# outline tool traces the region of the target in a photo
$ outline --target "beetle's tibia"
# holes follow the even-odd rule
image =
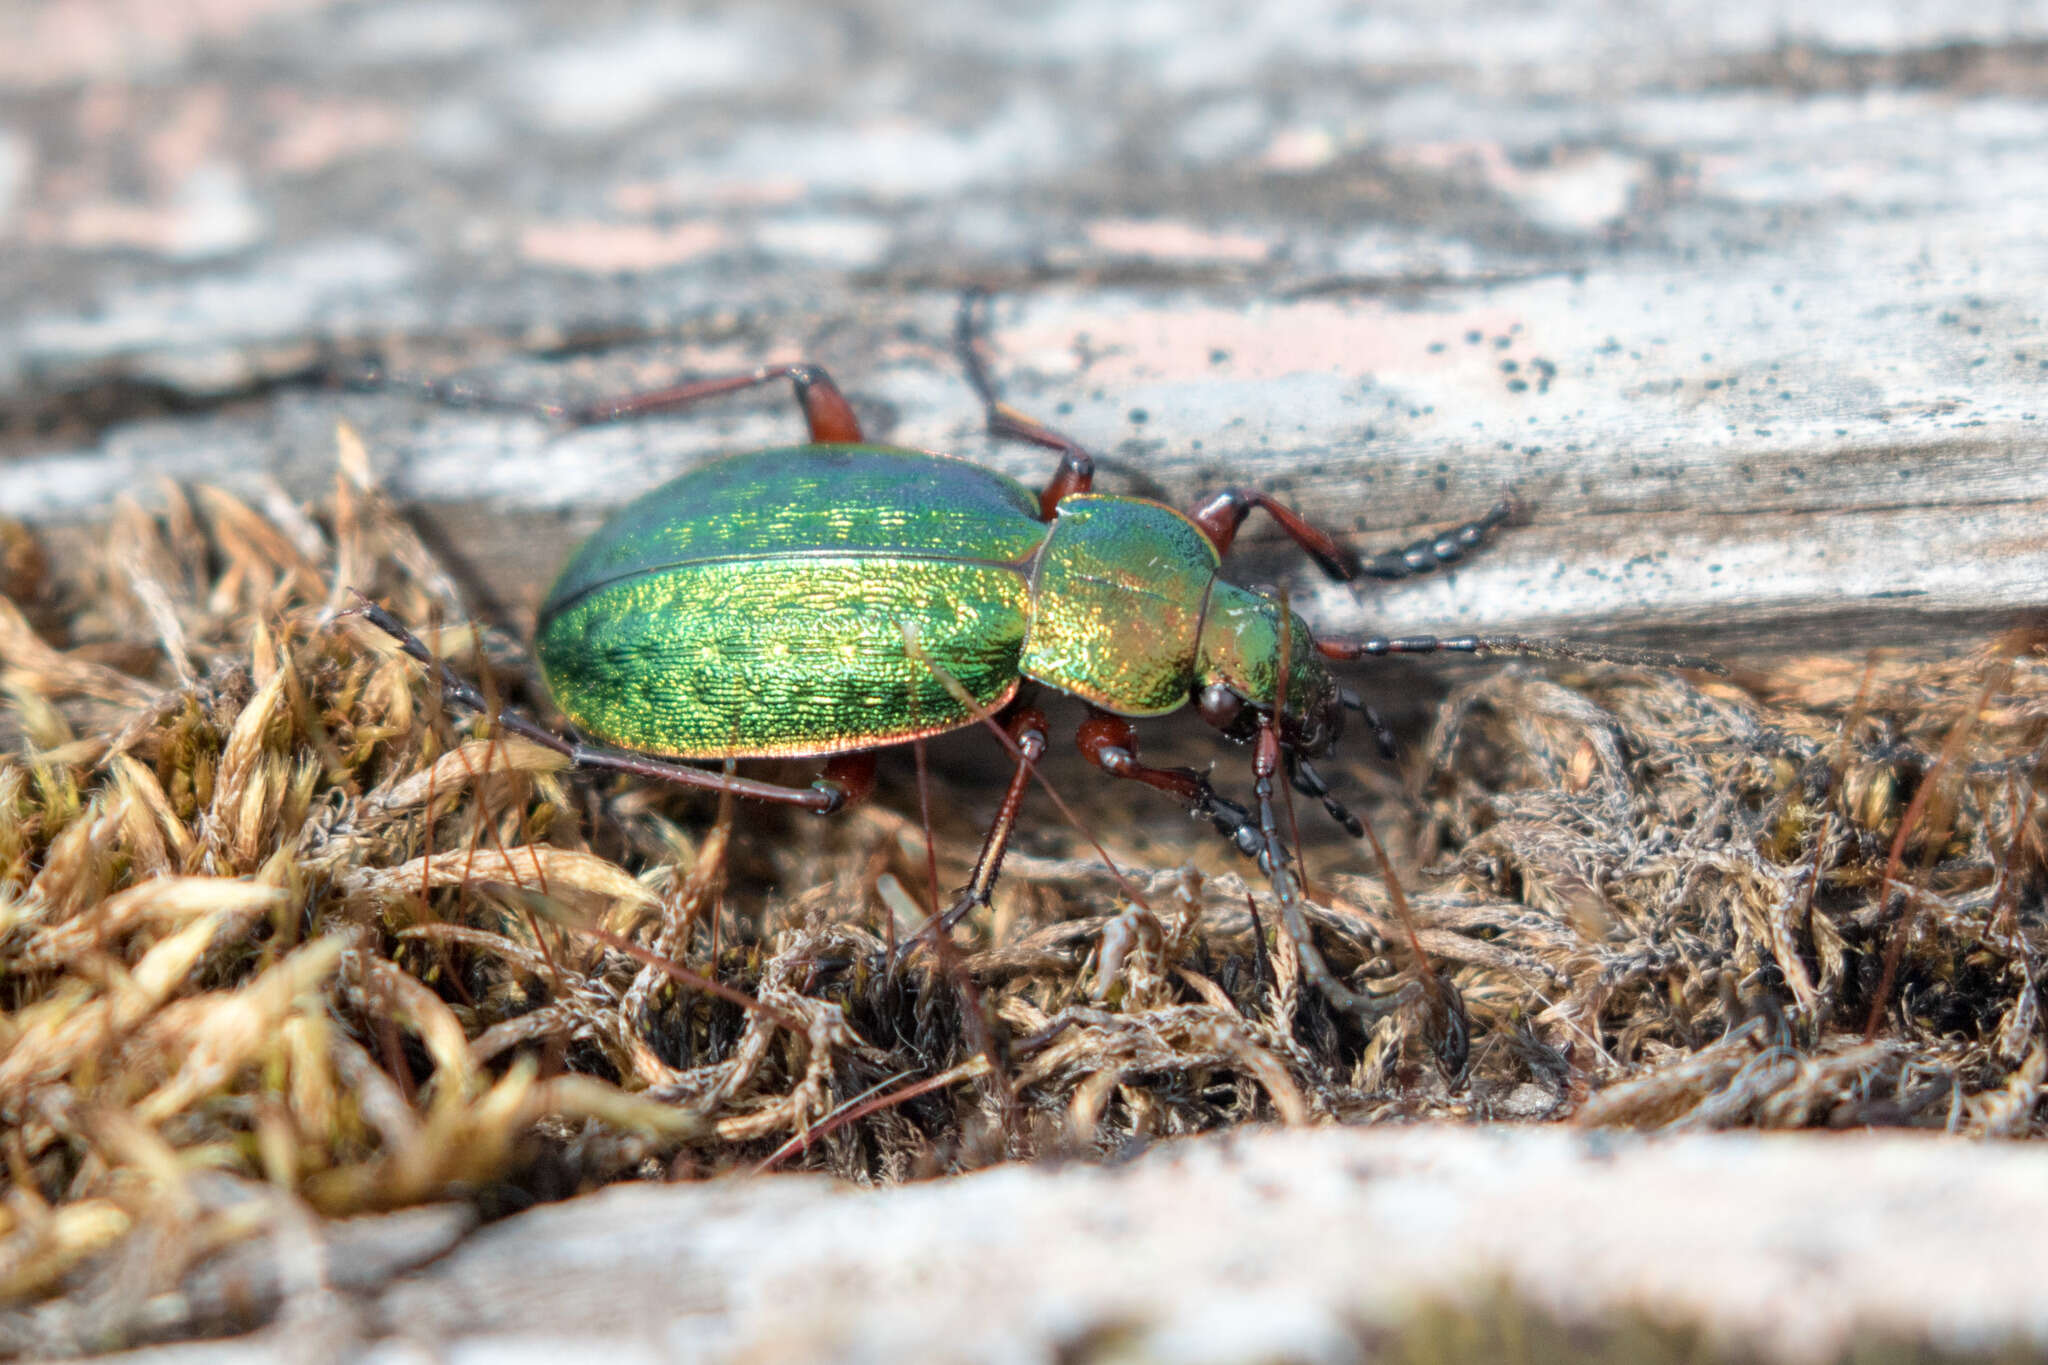
[[[1203,532],[1220,555],[1228,553],[1246,517],[1255,508],[1264,510],[1276,520],[1288,536],[1305,551],[1326,575],[1343,582],[1359,577],[1364,568],[1356,552],[1302,518],[1290,508],[1260,490],[1234,487],[1214,495],[1191,512],[1189,517]]]

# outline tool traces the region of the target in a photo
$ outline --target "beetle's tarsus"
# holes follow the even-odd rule
[[[1260,731],[1255,767],[1255,802],[1258,812],[1259,867],[1269,880],[1284,932],[1293,943],[1305,976],[1333,1007],[1354,1017],[1368,1031],[1392,1008],[1368,995],[1355,992],[1335,978],[1316,947],[1301,904],[1298,886],[1274,813],[1274,776],[1282,761],[1277,735],[1267,726]]]
[[[906,963],[920,946],[934,941],[939,935],[950,933],[973,910],[993,904],[987,891],[979,892],[971,886],[960,890],[947,910],[931,917],[914,934],[900,942],[890,960],[892,968]]]
[[[1378,710],[1362,700],[1357,693],[1344,687],[1339,694],[1341,703],[1346,709],[1358,712],[1373,734],[1376,746],[1383,757],[1390,762],[1399,757],[1397,738],[1391,725]]]
[[[1331,794],[1325,781],[1308,760],[1290,752],[1287,758],[1291,781],[1297,791],[1320,800],[1327,813],[1354,838],[1363,837],[1364,829],[1362,822]]]
[[[1460,562],[1467,553],[1481,545],[1491,531],[1506,523],[1516,515],[1517,507],[1512,499],[1504,498],[1483,516],[1441,533],[1419,539],[1407,546],[1363,558],[1359,562],[1356,576],[1388,580],[1397,580],[1432,571]]]
[[[955,348],[966,377],[983,407],[987,432],[994,438],[1019,440],[1061,452],[1061,462],[1040,496],[1040,519],[1051,521],[1060,502],[1066,497],[1090,492],[1097,465],[1092,454],[1078,443],[1003,402],[980,350],[976,310],[988,303],[989,295],[977,286],[964,291],[956,314]]]

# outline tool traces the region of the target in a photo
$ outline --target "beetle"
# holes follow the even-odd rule
[[[591,423],[678,409],[743,389],[787,380],[806,421],[808,443],[726,456],[632,500],[573,553],[540,608],[535,650],[556,707],[591,743],[568,740],[519,716],[502,716],[506,728],[565,753],[573,762],[831,814],[871,790],[879,750],[996,718],[1018,762],[968,884],[937,923],[948,926],[990,895],[1048,728],[1033,686],[1074,694],[1088,709],[1075,737],[1082,755],[1102,772],[1175,795],[1275,876],[1284,875],[1269,802],[1276,770],[1357,835],[1361,824],[1333,798],[1312,762],[1336,746],[1348,712],[1360,712],[1389,749],[1387,725],[1329,671],[1330,662],[1435,651],[1520,653],[1700,667],[1706,660],[1508,636],[1319,637],[1279,599],[1230,583],[1220,568],[1247,516],[1262,510],[1332,579],[1399,579],[1456,562],[1512,516],[1508,501],[1446,533],[1362,557],[1260,489],[1229,487],[1181,511],[1150,499],[1093,492],[1096,463],[1085,447],[1002,403],[976,345],[973,294],[959,312],[955,342],[992,434],[1054,450],[1059,460],[1041,491],[955,457],[867,442],[851,405],[822,369],[807,362],[771,365],[576,407],[506,401],[430,380],[418,384],[440,401],[519,408],[557,420]],[[1190,706],[1230,740],[1259,740],[1257,814],[1217,792],[1204,773],[1143,763],[1133,721]],[[799,755],[825,759],[824,773],[809,786],[776,785],[691,763]],[[422,662],[433,657],[388,613],[366,602],[363,611]],[[442,683],[459,702],[483,709],[476,690],[443,668]]]

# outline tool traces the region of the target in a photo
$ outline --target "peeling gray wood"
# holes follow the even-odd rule
[[[1702,1330],[1709,1351],[1770,1362],[1849,1359],[1852,1348],[2032,1353],[2048,1344],[2037,1270],[2048,1255],[2048,1163],[2032,1149],[1912,1138],[1702,1135],[1655,1140],[1544,1129],[1255,1130],[1167,1145],[1121,1167],[1001,1168],[946,1181],[864,1192],[810,1177],[623,1186],[486,1227],[440,1261],[325,1311],[234,1342],[127,1356],[150,1365],[267,1359],[316,1337],[337,1362],[538,1358],[544,1351],[615,1360],[1031,1361],[1102,1357],[1195,1361],[1459,1358],[1415,1320],[1431,1304],[1461,1307],[1468,1327],[1523,1334],[1546,1319],[1589,1333]]]
[[[326,348],[470,359],[479,383],[550,395],[800,354],[826,362],[887,439],[964,453],[1036,481],[1047,465],[1031,450],[989,450],[945,341],[957,288],[974,280],[1002,289],[994,342],[1013,397],[1106,454],[1109,485],[1181,501],[1223,481],[1262,481],[1369,545],[1476,513],[1511,488],[1529,520],[1456,575],[1353,595],[1301,573],[1264,533],[1247,571],[1284,580],[1328,630],[1532,629],[1693,639],[1729,651],[1972,643],[2044,601],[2048,522],[2048,245],[2048,6],[1728,5],[1657,18],[1624,7],[1298,6],[1266,19],[1218,2],[1114,23],[1078,3],[1013,21],[994,6],[753,7],[680,16],[634,8],[443,6],[423,21],[394,1],[216,15],[211,29],[97,45],[43,34],[36,10],[15,13],[45,55],[0,73],[0,410],[9,412],[0,512],[44,521],[86,519],[154,474],[323,489],[337,414],[361,425],[389,482],[467,563],[481,598],[517,607],[600,512],[691,463],[796,431],[786,401],[735,402],[697,417],[585,432],[288,386],[208,409],[263,376],[297,372]],[[509,351],[609,338],[586,363],[512,362]],[[200,412],[147,414],[167,394]]]

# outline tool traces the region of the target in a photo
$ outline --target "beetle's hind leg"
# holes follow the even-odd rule
[[[516,399],[487,393],[459,381],[372,373],[356,381],[366,386],[406,388],[449,406],[530,413],[552,421],[589,425],[685,409],[704,400],[785,379],[791,382],[814,444],[860,443],[864,436],[850,403],[822,367],[806,363],[764,365],[734,374],[709,376],[660,388],[571,404]]]
[[[1021,440],[1060,452],[1061,462],[1041,495],[1041,517],[1050,521],[1060,501],[1068,496],[1090,492],[1095,471],[1095,459],[1083,446],[1002,402],[980,351],[976,314],[987,304],[987,293],[973,289],[963,295],[956,317],[955,346],[969,382],[984,408],[987,431],[996,438]]]
[[[359,594],[359,605],[348,615],[359,615],[397,641],[401,651],[433,670],[445,696],[459,705],[485,715],[504,730],[563,755],[575,767],[601,769],[758,800],[804,808],[820,814],[830,814],[862,796],[873,786],[874,751],[859,751],[834,758],[823,777],[808,787],[790,787],[626,752],[576,743],[517,713],[495,708],[476,687],[442,663],[397,617]]]

